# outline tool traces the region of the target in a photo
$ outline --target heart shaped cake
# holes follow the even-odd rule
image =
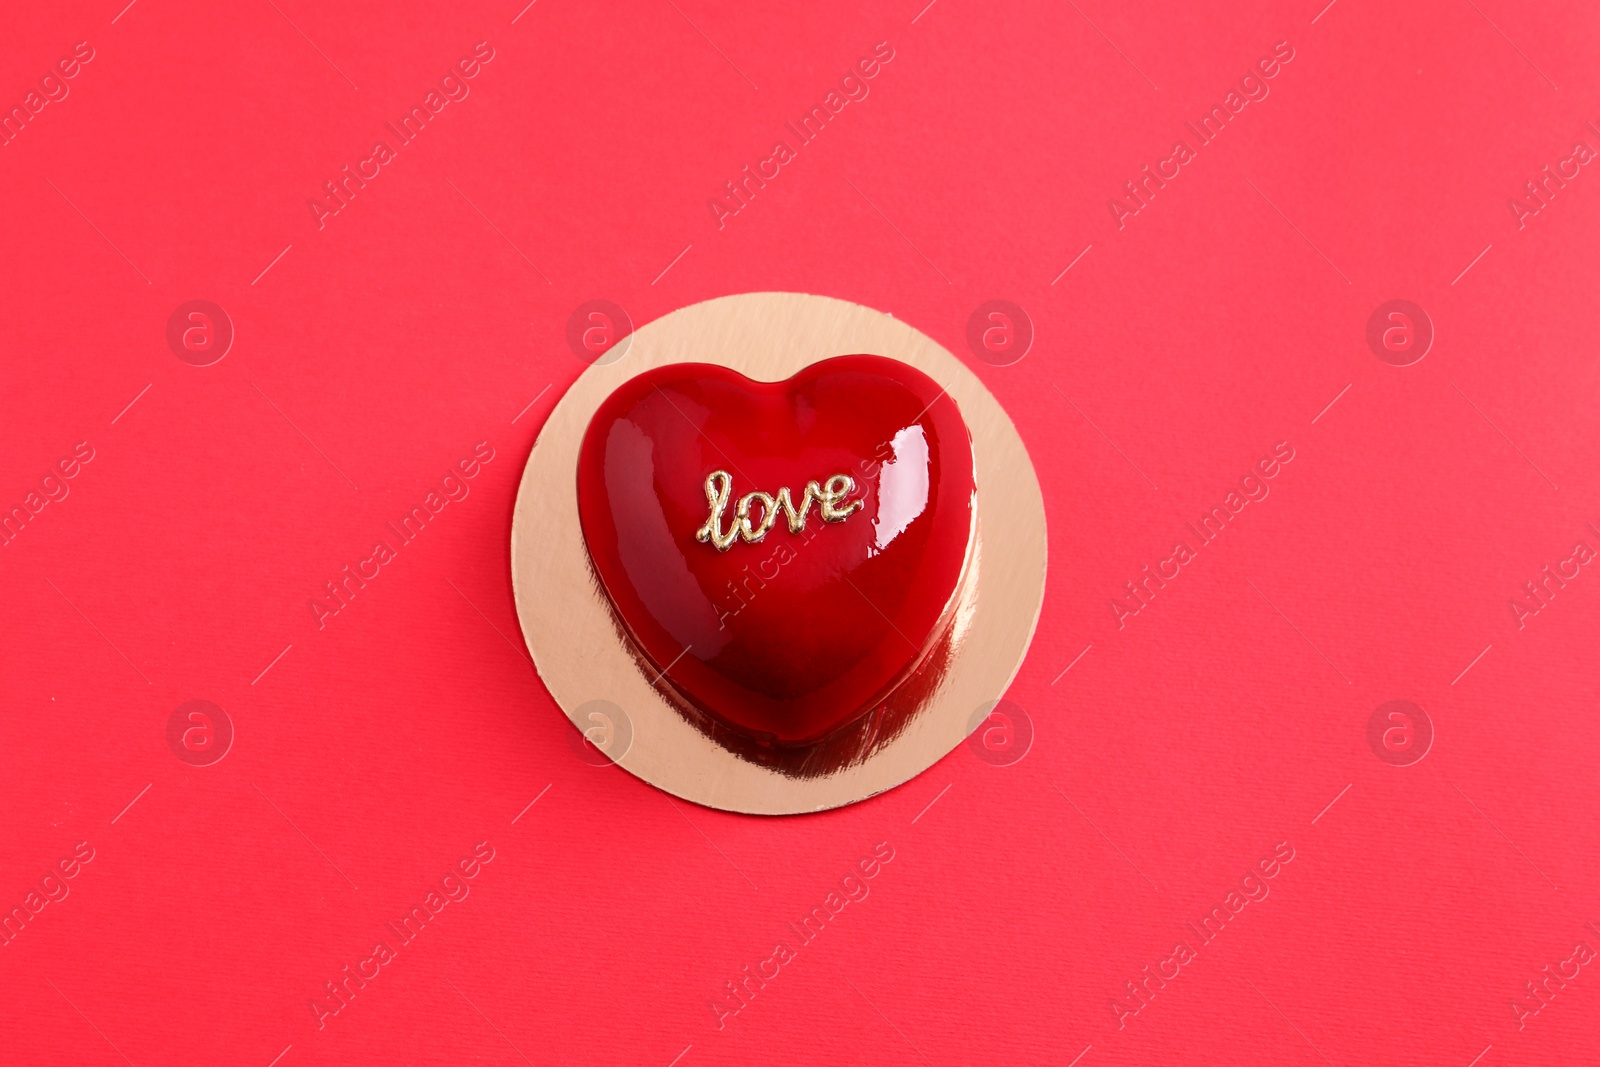
[[[579,517],[592,564],[620,622],[658,685],[668,686],[682,701],[765,746],[814,745],[880,705],[916,669],[945,632],[966,567],[974,526],[974,466],[969,431],[955,403],[933,379],[901,362],[873,355],[848,355],[816,362],[784,382],[758,382],[719,365],[679,364],[658,367],[627,381],[601,404],[583,436],[577,469]]]

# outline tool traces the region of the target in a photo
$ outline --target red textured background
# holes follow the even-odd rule
[[[1583,142],[1600,149],[1599,15],[1580,2],[1227,3],[1184,14],[1154,3],[737,5],[716,0],[358,5],[71,0],[6,10],[0,100],[9,110],[80,40],[95,56],[1,153],[0,507],[20,506],[78,441],[95,457],[3,547],[0,906],[32,916],[0,948],[0,1058],[26,1064],[752,1063],[1567,1064],[1596,1058],[1600,975],[1585,967],[1539,1002],[1524,986],[1600,939],[1595,640],[1600,580],[1587,566],[1520,628],[1510,600],[1594,533],[1600,177],[1587,165],[1522,226],[1507,201]],[[996,767],[965,747],[887,796],[814,818],[756,819],[699,809],[581,758],[520,646],[506,556],[514,487],[542,419],[583,366],[564,341],[568,315],[587,299],[612,299],[639,323],[716,294],[764,289],[821,292],[895,313],[969,361],[1017,421],[1047,496],[1052,571],[1038,636],[1010,694],[1037,734],[1023,761]],[[1107,200],[1282,40],[1295,57],[1197,159],[1119,230]],[[495,56],[425,132],[320,230],[307,202],[482,40]],[[1281,440],[1296,456],[1217,541],[1121,628],[1108,603]],[[895,56],[819,138],[721,229],[707,203],[883,40]],[[320,629],[309,603],[482,440],[495,457],[415,543]],[[482,840],[495,856],[425,930],[321,1028],[311,1003]],[[882,841],[895,858],[721,1029],[711,1002]],[[1120,1018],[1111,1003],[1281,841],[1295,859],[1138,1013]],[[992,297],[1022,305],[1038,336],[1021,363],[990,367],[966,348],[967,317]],[[1367,316],[1394,297],[1421,304],[1438,334],[1421,363],[1394,368],[1366,347]],[[167,316],[191,298],[219,303],[238,334],[222,362],[195,368],[167,348]],[[1392,767],[1367,746],[1367,717],[1393,698],[1419,703],[1438,735],[1422,762]],[[221,763],[191,767],[166,742],[173,709],[197,698],[223,707],[238,735]],[[95,856],[34,916],[27,895],[82,841]]]

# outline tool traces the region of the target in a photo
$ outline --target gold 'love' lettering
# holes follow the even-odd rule
[[[747,493],[738,500],[732,521],[724,532],[722,522],[732,496],[733,475],[719,469],[707,476],[704,487],[711,513],[705,524],[695,532],[699,542],[709,542],[720,551],[728,551],[739,538],[753,544],[761,542],[774,525],[781,510],[791,534],[803,532],[813,502],[817,503],[820,517],[828,523],[841,522],[865,504],[861,499],[843,503],[856,487],[855,479],[845,474],[835,474],[820,484],[814,480],[807,483],[798,508],[794,505],[789,487],[781,487],[775,495],[757,491]]]

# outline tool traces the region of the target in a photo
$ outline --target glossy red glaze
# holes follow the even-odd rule
[[[854,355],[819,361],[785,382],[763,383],[714,365],[680,364],[656,368],[625,383],[602,404],[586,431],[577,467],[580,522],[595,569],[636,646],[684,699],[763,743],[789,746],[818,741],[878,705],[915,667],[942,633],[947,608],[961,576],[972,528],[974,477],[969,432],[955,404],[931,378],[904,364],[878,356]],[[758,544],[737,539],[725,552],[695,537],[711,513],[704,484],[720,469],[734,477],[723,529],[744,493],[789,488],[797,507],[807,484],[845,473],[856,482],[847,499],[864,505],[840,521],[824,522],[813,505],[801,533],[792,533],[782,514]]]

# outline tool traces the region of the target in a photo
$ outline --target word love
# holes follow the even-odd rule
[[[780,509],[784,513],[790,534],[798,534],[804,530],[808,514],[814,501],[818,503],[820,517],[827,522],[841,522],[865,504],[859,499],[840,506],[856,487],[854,479],[845,474],[835,474],[821,484],[814,480],[807,483],[798,510],[793,504],[790,488],[782,486],[775,495],[757,491],[747,493],[738,500],[733,521],[724,532],[722,528],[723,517],[732,496],[732,475],[721,469],[708,475],[704,486],[710,510],[708,520],[695,534],[697,541],[711,543],[720,551],[727,551],[741,536],[748,544],[760,543],[776,522]],[[759,503],[759,516],[751,514]]]

